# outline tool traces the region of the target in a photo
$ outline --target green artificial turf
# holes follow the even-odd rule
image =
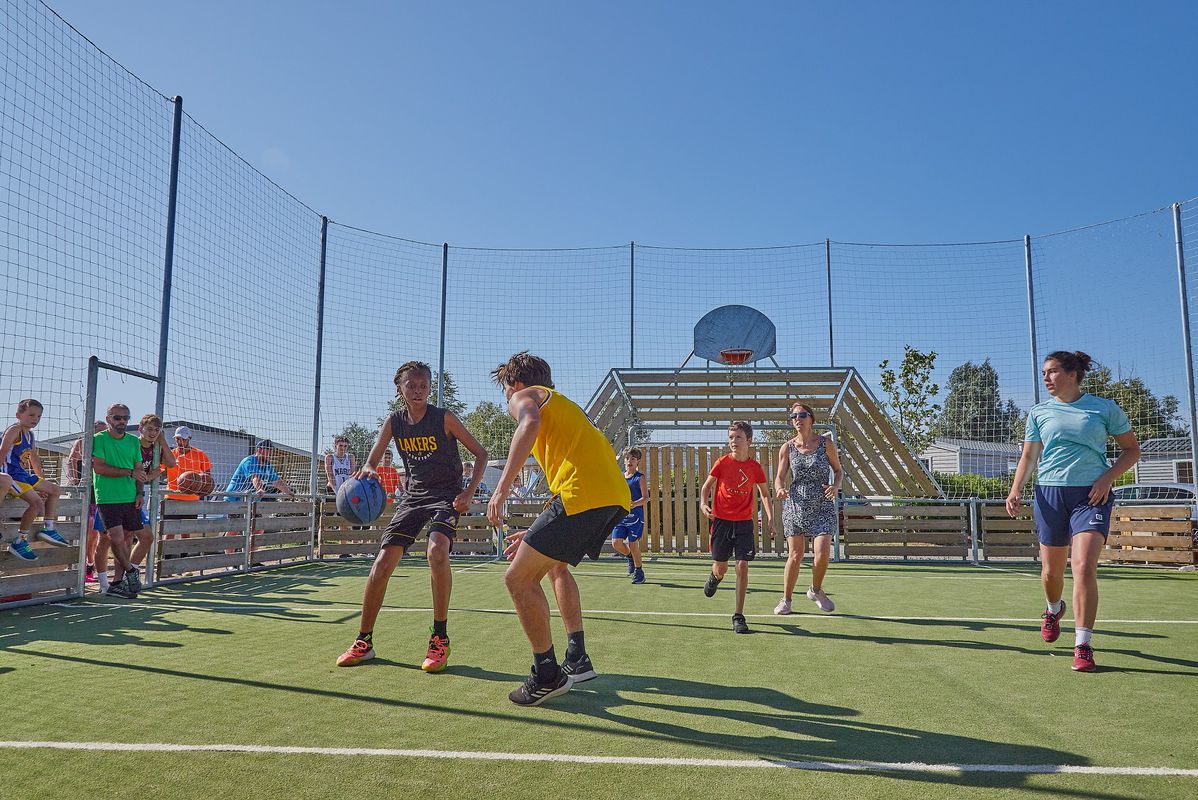
[[[752,635],[731,633],[732,574],[710,600],[700,591],[708,566],[697,560],[661,559],[646,563],[647,585],[632,586],[618,561],[586,562],[578,569],[589,650],[601,677],[537,708],[516,708],[505,696],[527,675],[531,655],[502,585],[503,564],[455,561],[450,667],[438,676],[420,672],[430,622],[428,570],[420,560],[405,561],[395,574],[374,636],[378,659],[356,668],[336,668],[334,658],[353,641],[367,562],[342,561],[159,587],[132,601],[108,599],[0,612],[0,740],[264,745],[741,760],[1198,768],[1194,710],[1198,699],[1198,625],[1114,620],[1198,620],[1198,574],[1105,567],[1099,572],[1102,603],[1094,643],[1100,672],[1088,676],[1071,672],[1071,626],[1054,646],[1041,643],[1037,618],[1043,603],[1034,567],[982,568],[952,565],[851,563],[833,565],[824,584],[839,608],[825,615],[804,598],[806,564],[791,617],[771,616],[783,582],[781,561],[754,562],[747,605]],[[843,797],[1194,797],[1198,778],[1015,773],[843,772],[698,765],[591,764],[347,755],[0,750],[3,798],[63,797],[135,780],[140,792],[155,798],[409,796],[416,790],[451,797],[696,797],[717,794],[770,798],[806,792]],[[554,621],[559,657],[566,648],[560,620]]]

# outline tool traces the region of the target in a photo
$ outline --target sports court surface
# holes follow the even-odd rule
[[[629,586],[622,561],[584,562],[577,572],[586,612],[587,644],[601,676],[538,708],[516,708],[505,696],[526,675],[530,654],[503,587],[501,562],[455,561],[450,667],[438,676],[420,672],[430,618],[428,572],[415,558],[397,569],[376,632],[377,660],[357,668],[337,669],[333,660],[352,640],[368,562],[359,560],[307,565],[151,589],[135,602],[102,599],[0,612],[0,734],[6,798],[127,794],[124,785],[147,797],[559,797],[576,798],[834,797],[1191,798],[1198,793],[1198,573],[1101,567],[1102,608],[1094,640],[1100,672],[1088,676],[1070,671],[1072,630],[1050,647],[1039,638],[1040,590],[1032,564],[998,569],[961,566],[863,563],[833,564],[826,585],[838,611],[825,616],[797,592],[794,616],[770,615],[781,589],[782,561],[754,562],[747,610],[753,635],[731,633],[731,580],[710,600],[700,590],[708,565],[700,559],[646,561],[647,585]],[[559,656],[566,643],[555,618]]]

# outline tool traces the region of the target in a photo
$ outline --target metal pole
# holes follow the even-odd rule
[[[173,124],[168,193],[168,197],[158,362],[155,404],[155,414],[165,423],[164,415],[166,376],[173,276],[173,262],[175,238],[179,163],[183,101],[180,95],[174,98]],[[145,566],[145,583],[152,586],[156,577],[159,537],[151,534],[150,545]],[[145,501],[148,512],[150,529],[152,533],[158,522],[159,481],[155,480],[151,484]],[[161,456],[156,444],[152,467],[156,473]]]
[[[629,330],[629,346],[630,354],[629,365],[630,369],[635,368],[635,243],[633,240],[630,244],[629,274],[630,276],[630,307]]]
[[[1033,370],[1033,397],[1036,404],[1040,403],[1041,397],[1041,385],[1040,374],[1041,364],[1038,354],[1035,308],[1031,241],[1030,235],[1024,235],[1024,244],[1025,267],[1029,322],[1030,348]]]
[[[310,541],[314,546],[319,534],[319,517],[318,482],[320,435],[320,417],[322,393],[322,368],[324,313],[325,308],[328,220],[327,216],[321,216],[320,253],[318,283],[314,400],[311,453],[312,455],[309,492],[311,496],[314,511],[312,519]],[[312,547],[308,558],[312,560]]]
[[[832,279],[830,244],[830,239],[825,239],[825,246],[826,278],[826,288],[828,312],[828,337],[829,367],[835,367],[834,349],[833,322]]]
[[[84,416],[82,465],[79,484],[81,501],[79,555],[76,596],[84,597],[86,562],[87,540],[91,519],[89,512],[92,500],[92,459],[94,440],[93,428],[96,410],[99,366],[99,359],[93,355],[88,359],[87,382]]]
[[[183,98],[177,95],[174,99],[174,112],[169,181],[163,283],[157,382],[155,406],[155,413],[161,418],[164,412],[165,384],[170,316],[174,250],[181,126],[183,111]]]
[[[1184,247],[1181,223],[1181,205],[1176,203],[1172,206],[1176,243],[1176,255],[1178,274],[1182,329],[1190,420],[1191,472],[1198,464],[1198,407],[1196,407],[1196,393],[1188,302],[1188,292],[1185,273]]]
[[[448,262],[448,244],[443,242],[442,261],[441,291],[440,334],[437,387],[437,405],[445,407],[446,403],[443,395],[444,381],[446,330],[446,317]]]

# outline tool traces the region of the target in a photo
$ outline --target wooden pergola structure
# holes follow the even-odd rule
[[[855,496],[941,497],[943,492],[884,413],[860,374],[853,368],[794,369],[750,366],[740,367],[681,368],[676,370],[642,369],[612,369],[585,409],[592,420],[617,450],[633,440],[636,429],[722,432],[732,420],[748,420],[756,429],[789,429],[787,415],[790,402],[804,402],[816,410],[818,422],[833,430],[845,471],[844,491]]]

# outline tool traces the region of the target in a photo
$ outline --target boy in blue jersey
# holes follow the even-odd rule
[[[644,529],[644,509],[647,495],[646,478],[638,469],[644,453],[638,448],[628,447],[621,453],[625,468],[624,477],[628,484],[632,501],[630,512],[614,528],[611,535],[613,548],[626,557],[628,564],[628,573],[632,578],[631,584],[639,585],[645,583],[640,543]]]
[[[24,399],[18,405],[16,411],[17,422],[6,430],[0,443],[0,459],[11,482],[6,493],[24,500],[27,507],[21,518],[17,536],[7,547],[8,551],[25,560],[36,560],[37,556],[29,543],[31,526],[39,515],[43,516],[43,526],[37,533],[37,539],[63,548],[70,545],[56,530],[56,508],[60,490],[58,485],[44,479],[40,460],[37,455],[33,428],[39,424],[45,407],[36,399]]]

